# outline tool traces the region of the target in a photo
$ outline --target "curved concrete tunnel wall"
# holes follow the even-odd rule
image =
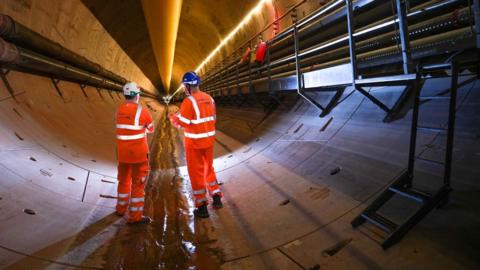
[[[11,71],[7,76],[14,93],[13,98],[2,83],[0,87],[1,99],[1,177],[2,247],[29,254],[39,250],[47,244],[65,238],[84,226],[99,219],[112,212],[115,201],[98,195],[115,196],[116,173],[114,131],[112,123],[116,107],[123,98],[119,94],[87,87],[84,95],[78,84],[60,81],[59,89],[63,92],[64,100],[58,95],[50,79]],[[18,253],[11,253],[2,248],[2,267],[18,258]],[[27,217],[23,212],[24,208],[35,210],[36,215]]]
[[[349,96],[349,90],[343,95],[344,101],[325,118],[318,118],[319,112],[305,101],[301,100],[289,106],[285,112],[273,114],[265,119],[265,114],[260,110],[256,112],[239,108],[222,108],[219,113],[219,129],[228,135],[223,134],[217,137],[239,147],[233,154],[215,161],[220,178],[225,180],[224,189],[228,200],[235,201],[229,207],[241,224],[248,238],[254,236],[252,251],[238,252],[235,258],[249,257],[253,254],[263,254],[267,259],[276,258],[278,265],[288,264],[288,259],[283,262],[275,256],[284,253],[307,269],[318,264],[329,269],[379,269],[474,268],[479,265],[473,254],[479,248],[475,243],[470,250],[465,239],[478,239],[479,235],[473,230],[479,223],[479,219],[468,214],[464,215],[453,209],[462,205],[478,206],[475,197],[479,189],[478,181],[473,180],[480,173],[474,164],[479,164],[478,143],[479,119],[474,111],[478,111],[478,81],[474,80],[460,90],[458,111],[453,173],[452,178],[454,189],[452,205],[445,210],[434,211],[397,246],[385,253],[379,252],[378,247],[372,247],[363,237],[370,235],[352,231],[350,221],[377,195],[406,168],[410,129],[410,114],[401,120],[391,123],[382,123],[384,113],[359,93]],[[417,155],[428,160],[443,161],[445,137],[434,133],[420,133],[417,149]],[[432,192],[441,185],[442,167],[426,162],[417,162],[417,187]],[[444,126],[447,118],[447,103],[435,101],[423,104],[421,122],[424,126]],[[401,89],[389,88],[370,89],[374,95],[391,106],[399,96]],[[428,82],[423,89],[423,95],[439,94],[448,84],[448,80],[441,79]],[[346,250],[336,258],[330,258],[324,252],[347,243]],[[410,257],[409,252],[417,252],[436,261]],[[320,95],[318,101],[328,102],[328,96]],[[393,208],[398,210],[406,206],[401,203]],[[451,259],[456,256],[463,257],[458,261]],[[239,141],[232,142],[233,137]],[[392,267],[393,260],[397,266]]]
[[[103,68],[111,71],[129,80],[137,82],[146,89],[155,94],[155,88],[150,81],[127,55],[84,5],[79,1],[65,1],[57,0],[35,1],[23,1],[5,0],[0,5],[0,13],[11,16],[14,20],[22,24],[36,32],[96,63],[101,64]]]
[[[480,265],[477,259],[480,219],[475,213],[478,203],[480,169],[474,166],[480,163],[479,81],[473,80],[461,88],[459,95],[451,203],[447,208],[434,211],[397,245],[384,252],[373,239],[370,231],[352,229],[349,222],[406,166],[410,124],[410,116],[392,123],[382,123],[384,113],[357,92],[346,91],[343,102],[324,118],[309,104],[291,97],[273,113],[267,114],[260,108],[219,107],[215,165],[225,196],[225,209],[212,213],[211,220],[193,224],[193,244],[210,261],[209,269],[314,269],[387,269],[393,267],[407,269],[475,269]],[[107,196],[115,196],[116,170],[113,115],[122,98],[114,93],[87,87],[85,97],[77,83],[60,82],[59,88],[65,98],[60,98],[50,79],[12,71],[6,76],[14,92],[13,98],[0,82],[0,268],[10,266],[15,269],[78,266],[98,268],[105,266],[104,258],[97,258],[91,254],[104,254],[116,232],[126,227],[113,214],[115,200]],[[444,136],[421,132],[417,151],[423,158],[438,160],[442,159]],[[443,125],[446,119],[445,102],[436,100],[422,104],[422,123],[429,125]],[[162,119],[165,108],[154,101],[145,99],[160,129],[150,139],[172,131],[177,157],[182,157],[178,135]],[[140,81],[145,79],[133,65],[123,56],[96,60],[104,66]],[[421,185],[429,189],[441,181],[441,168],[428,163],[419,163],[418,170],[422,177]],[[392,105],[400,93],[398,88],[371,88],[373,94]],[[424,95],[433,95],[445,91],[446,80],[440,79],[426,83]],[[181,185],[188,185],[185,168],[180,162],[179,174],[185,178]],[[163,160],[158,169],[171,170],[169,162]],[[177,214],[191,220],[191,210]],[[37,214],[31,216],[23,212],[25,208],[34,210]],[[103,48],[102,38],[90,42]],[[15,17],[15,7],[10,10],[0,10]],[[194,265],[202,265],[202,260],[193,257]],[[318,101],[326,101],[328,97],[319,94]],[[158,152],[169,151],[164,147],[159,147]],[[153,176],[164,173],[158,170]]]
[[[219,108],[215,166],[225,194],[226,208],[213,214],[210,222],[196,224],[195,231],[210,240],[209,244],[223,251],[219,259],[225,269],[295,269],[299,266],[282,254],[286,253],[302,266],[311,267],[318,265],[341,269],[351,267],[367,269],[386,268],[395,260],[402,267],[411,269],[438,268],[473,268],[479,265],[474,256],[476,243],[472,243],[472,250],[462,246],[466,238],[478,239],[478,233],[470,231],[479,224],[479,217],[461,209],[465,205],[477,206],[478,182],[473,181],[480,173],[473,165],[479,162],[478,130],[480,119],[476,116],[479,100],[478,81],[467,85],[461,89],[455,150],[452,206],[432,213],[398,245],[385,252],[363,233],[351,229],[349,222],[369,201],[403,170],[406,164],[409,127],[409,117],[393,123],[382,123],[383,113],[357,92],[350,96],[326,118],[318,118],[318,111],[300,100],[287,111],[279,111],[265,118],[263,110],[244,110],[240,108]],[[101,268],[103,260],[87,261],[65,255],[77,246],[77,235],[93,224],[119,222],[111,216],[115,201],[107,197],[115,195],[115,163],[112,121],[115,108],[121,100],[115,93],[112,97],[104,90],[102,99],[95,89],[87,88],[87,99],[76,84],[62,82],[60,89],[66,95],[65,102],[58,96],[49,79],[13,72],[7,76],[15,92],[15,101],[1,84],[1,149],[0,153],[2,222],[0,265],[5,266],[15,262],[14,268],[22,269],[27,266],[48,266],[52,261]],[[424,133],[418,147],[423,157],[441,161],[443,137]],[[433,101],[422,106],[422,110],[437,114],[423,121],[432,124],[444,124],[438,120],[445,116],[444,103]],[[422,185],[430,187],[441,180],[439,167],[420,163],[420,170],[427,182]],[[378,89],[372,92],[381,99],[393,102],[399,93]],[[346,246],[339,256],[324,255],[325,250],[343,242]],[[442,91],[446,81],[438,81],[426,86],[432,94]],[[161,117],[162,107],[150,101],[157,122]],[[37,212],[33,216],[22,213],[24,207]],[[180,166],[180,174],[187,179],[185,168]],[[83,252],[96,252],[87,246]],[[336,168],[341,168],[337,174],[331,175]],[[422,255],[410,255],[414,251]]]

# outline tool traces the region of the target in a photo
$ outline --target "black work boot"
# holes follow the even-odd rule
[[[204,204],[198,207],[198,208],[194,210],[194,216],[200,218],[208,218],[209,216],[208,210],[207,208],[207,204]]]
[[[219,194],[215,194],[214,196],[213,194],[213,200],[212,207],[215,209],[219,209],[223,208],[223,204],[221,200],[221,196]]]
[[[139,220],[135,221],[127,221],[127,223],[131,225],[136,224],[148,224],[152,223],[153,220],[150,217],[146,216],[141,216],[143,217]]]

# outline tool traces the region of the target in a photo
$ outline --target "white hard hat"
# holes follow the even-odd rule
[[[140,94],[141,90],[138,86],[137,83],[133,82],[127,82],[123,87],[123,94],[126,96],[134,96]]]

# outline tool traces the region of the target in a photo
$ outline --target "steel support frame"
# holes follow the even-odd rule
[[[411,70],[411,60],[410,49],[408,29],[407,21],[406,4],[406,0],[396,0],[396,5],[398,21],[399,28],[400,32],[401,47],[402,53],[401,51],[402,56],[403,68],[404,74],[410,74]]]
[[[363,213],[370,214],[375,212],[383,206],[386,201],[393,197],[394,193],[390,192],[388,192],[388,189],[383,192],[370,204],[361,212]],[[390,185],[393,186],[401,186],[405,182],[408,177],[408,175],[407,171],[405,171]],[[359,226],[365,222],[366,220],[359,214],[356,218],[352,220],[351,225],[355,228]]]
[[[401,118],[400,115],[401,115],[400,111],[407,106],[409,100],[411,99],[413,92],[415,92],[415,88],[413,87],[421,87],[421,85],[416,86],[415,83],[410,83],[405,86],[405,88],[395,103],[390,109],[390,112],[384,117],[383,122],[387,123]]]
[[[355,89],[361,93],[376,105],[380,108],[387,113],[389,113],[391,112],[390,108],[383,103],[372,95],[366,90],[359,86],[355,86]]]
[[[451,175],[452,162],[454,139],[455,126],[456,114],[456,104],[458,88],[458,76],[460,71],[458,64],[454,61],[452,64],[451,75],[452,73],[451,84],[449,110],[449,115],[447,131],[447,145],[445,155],[444,180],[444,185],[449,189],[451,189],[450,181]]]
[[[86,86],[85,84],[79,84],[79,86],[84,96],[88,99],[88,95],[85,90]]]
[[[297,83],[297,94],[303,98],[315,107],[320,110],[320,117],[323,117],[329,113],[337,103],[337,102],[343,93],[343,90],[337,92],[335,95],[325,107],[320,104],[308,95],[304,90],[304,82],[303,75],[301,71],[301,66],[299,57],[299,53],[300,49],[299,47],[298,28],[295,22],[293,29],[294,48],[295,56],[296,77]]]
[[[101,88],[97,87],[95,87],[97,91],[98,94],[103,101],[105,101],[105,99],[103,95],[101,93]]]
[[[348,32],[349,48],[350,62],[352,70],[352,86],[355,90],[356,88],[356,81],[358,77],[358,73],[356,57],[356,46],[354,38],[354,28],[353,15],[352,0],[345,0],[347,17],[347,26]]]
[[[267,70],[267,79],[268,77],[267,83],[268,91],[271,93],[273,91],[272,86],[271,69],[270,62],[271,61],[270,56],[270,46],[271,45],[267,44],[266,58]]]
[[[11,97],[15,100],[16,103],[18,103],[18,102],[15,96],[15,92],[13,88],[8,80],[7,76],[10,71],[9,69],[4,70],[3,68],[1,71],[0,69],[0,76],[3,83],[5,87],[9,93]]]
[[[418,121],[420,102],[420,95],[424,72],[427,71],[417,67],[417,75],[413,86],[414,96],[413,114],[412,114],[408,164],[407,168],[404,172],[359,215],[351,223],[352,227],[357,227],[364,223],[369,215],[378,215],[377,211],[398,192],[392,191],[392,188],[406,188],[407,197],[404,192],[404,197],[415,198],[419,198],[422,206],[404,222],[391,231],[388,236],[382,244],[383,249],[387,249],[402,239],[403,236],[418,223],[432,210],[436,207],[441,207],[448,203],[449,195],[452,190],[451,185],[451,175],[453,151],[455,127],[457,94],[459,85],[458,80],[460,70],[463,68],[463,64],[468,65],[473,63],[459,63],[454,59],[450,65],[451,73],[450,96],[446,146],[444,167],[443,184],[439,190],[432,195],[426,194],[412,189],[414,174],[416,155],[416,144],[418,128]],[[446,69],[448,65],[439,65],[433,69]]]
[[[239,85],[239,66],[238,68],[239,63],[237,62],[235,67],[236,77],[236,87],[238,90],[240,86]]]
[[[432,210],[439,205],[441,205],[448,196],[450,192],[450,190],[444,186],[431,197],[428,203],[424,205],[421,209],[411,216],[406,222],[402,224],[396,229],[395,234],[388,238],[381,244],[383,249],[387,249],[393,245],[397,243],[417,224]]]
[[[284,105],[280,100],[274,91],[272,87],[271,71],[270,60],[270,47],[268,43],[267,46],[266,56],[267,72],[267,85],[269,98],[273,100],[279,104],[280,105],[284,106]],[[268,111],[269,107],[271,107],[271,104],[264,104],[263,102],[261,103],[264,108],[265,111]]]
[[[63,101],[66,102],[62,92],[60,89],[59,84],[61,80],[59,79],[53,78],[52,76],[51,80],[54,87],[56,91],[60,98],[62,98]]]
[[[416,132],[418,124],[418,119],[420,103],[420,96],[421,88],[420,90],[422,72],[418,66],[416,71],[417,77],[415,81],[415,85],[413,89],[414,93],[414,101],[412,115],[410,136],[409,151],[409,155],[406,174],[407,174],[405,185],[407,188],[411,188],[414,175],[415,154],[417,137],[417,132]]]
[[[450,182],[452,163],[454,137],[456,113],[456,104],[458,88],[458,81],[460,66],[454,59],[451,64],[451,76],[450,91],[449,110],[446,145],[444,169],[444,185],[450,189]],[[410,180],[407,184],[407,187],[411,187],[413,178],[414,171],[416,143],[418,124],[418,119],[420,103],[420,95],[421,89],[417,88],[415,91],[413,112],[412,117],[411,132],[409,154],[409,158],[407,170]],[[417,70],[418,77],[423,75],[422,70]],[[417,79],[417,84],[420,84],[420,79]]]
[[[110,90],[106,89],[108,93],[112,100],[114,100],[114,98]]]
[[[332,109],[337,105],[345,90],[346,89],[342,87],[341,89],[336,90],[334,95],[330,100],[325,107],[325,108],[320,115],[320,117],[324,117],[329,114]]]
[[[363,1],[353,1],[352,6],[355,11],[357,7],[359,8],[361,8],[365,5],[360,2],[365,2]],[[299,23],[297,27],[303,30],[303,26],[306,24]],[[344,4],[345,2],[345,0],[341,1],[337,1],[336,3]],[[343,10],[340,12],[344,15],[341,16],[346,16],[346,14],[345,10]],[[293,26],[288,32],[290,35],[293,30]],[[284,37],[287,35],[282,33],[283,37]],[[358,39],[357,35],[355,35],[355,39]],[[265,69],[268,67],[262,67]],[[357,66],[360,66],[360,63],[358,63],[359,65]],[[381,1],[379,2],[383,2],[385,1]],[[400,54],[400,58],[401,60],[401,56]],[[396,4],[394,3],[393,3],[394,5]],[[402,0],[405,1],[407,0]],[[408,5],[408,0],[407,3]],[[394,0],[390,0],[392,1]],[[359,34],[358,32],[357,34]],[[410,20],[410,17],[409,18]],[[400,41],[400,38],[399,39]],[[412,71],[413,73],[413,70]]]
[[[390,109],[384,104],[372,95],[367,91],[361,87],[357,86],[356,81],[358,78],[358,71],[356,55],[356,44],[354,38],[354,20],[352,4],[352,0],[345,0],[347,17],[347,25],[349,46],[350,62],[352,70],[352,88],[358,91],[365,96],[376,105],[386,112],[390,114]]]

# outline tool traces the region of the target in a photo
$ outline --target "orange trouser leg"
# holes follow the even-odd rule
[[[116,207],[116,211],[120,214],[124,214],[126,211],[128,206],[131,189],[131,164],[123,163],[118,163],[118,173],[117,178],[119,182],[117,190],[118,194],[117,204]]]
[[[185,150],[187,165],[188,172],[195,200],[196,207],[198,207],[205,203],[208,203],[206,197],[206,185],[204,175],[204,170],[205,172],[204,165],[203,155],[204,149],[195,149],[185,144]]]
[[[212,147],[205,149],[204,154],[203,152],[204,168],[204,175],[209,192],[212,196],[216,194],[222,196],[222,194],[219,186],[217,180],[215,172],[213,166],[213,145]]]
[[[140,163],[132,164],[132,188],[130,200],[128,218],[128,222],[134,222],[138,221],[142,219],[144,210],[145,192],[144,188],[150,170],[148,161],[144,161],[146,162]]]

